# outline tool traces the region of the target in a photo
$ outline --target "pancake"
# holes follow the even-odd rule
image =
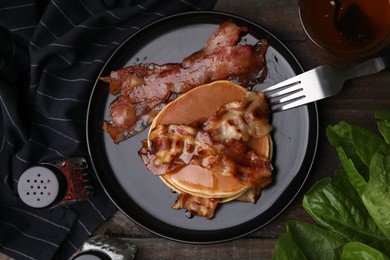
[[[225,104],[232,102],[238,102],[247,94],[248,90],[229,81],[216,81],[212,83],[199,86],[176,99],[170,103],[156,116],[151,125],[148,136],[158,125],[190,125],[196,122],[202,122],[214,115],[219,108]],[[196,165],[188,165],[173,174],[164,174],[159,176],[163,182],[173,190],[179,193],[187,193],[196,196],[206,198],[219,198],[223,203],[238,198],[253,188],[234,176],[216,171],[211,171],[200,166]],[[257,155],[270,159],[272,155],[272,140],[269,134],[259,138],[250,138],[245,144],[253,149]],[[151,143],[148,138],[148,145],[150,149]]]

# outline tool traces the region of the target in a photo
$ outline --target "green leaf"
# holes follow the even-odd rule
[[[356,168],[353,161],[347,157],[346,153],[345,152],[341,146],[340,146],[336,148],[341,162],[346,173],[348,178],[347,182],[349,181],[352,185],[353,187],[358,193],[361,196],[367,183],[365,179],[360,174]]]
[[[376,118],[383,121],[378,122],[378,129],[382,136],[377,135],[361,127],[352,125],[342,122],[334,126],[329,126],[325,131],[331,145],[335,147],[343,168],[337,171],[334,178],[326,178],[316,183],[304,197],[302,206],[318,225],[312,225],[301,222],[292,221],[287,223],[287,232],[278,239],[273,259],[349,259],[353,260],[366,259],[377,259],[390,260],[390,141],[390,110],[376,111]]]
[[[342,253],[341,260],[390,260],[390,258],[385,255],[381,252],[369,246],[362,243],[356,242],[350,242],[345,245]]]
[[[390,143],[390,110],[379,110],[375,112],[375,117],[380,120],[384,120],[382,121],[378,122],[378,127],[379,131],[384,138],[387,143]]]
[[[386,142],[386,143],[390,143],[390,121],[382,121],[377,123],[378,124],[378,128],[381,134],[384,138]]]
[[[377,153],[373,156],[370,168],[370,178],[364,191],[362,198],[363,202],[371,216],[384,234],[390,241],[390,171],[390,145],[386,145]]]
[[[351,127],[348,123],[342,122],[334,126],[328,126],[326,130],[326,134],[331,145],[335,147],[342,147],[347,157],[352,160],[356,168],[359,172],[361,176],[367,180],[368,178],[368,166],[363,162],[358,154],[356,149],[352,138]]]
[[[390,121],[390,110],[380,109],[375,112],[375,118],[379,119],[380,120]]]
[[[274,255],[274,260],[279,259],[310,259],[325,260],[340,259],[341,248],[346,242],[343,238],[334,233],[315,225],[313,225],[298,221],[289,221],[286,226],[288,235],[279,238],[277,242],[277,248]]]
[[[336,233],[349,241],[360,241],[381,249],[389,242],[383,235],[369,214],[356,191],[352,187],[348,180],[344,171],[338,171],[333,182],[329,177],[316,183],[304,197],[303,202],[303,207],[310,216],[314,219],[316,223],[329,230]]]
[[[351,126],[351,135],[352,141],[358,155],[363,162],[369,167],[371,162],[372,157],[375,153],[385,142],[381,137],[366,129],[362,127],[356,126]]]
[[[288,231],[281,235],[278,239],[276,244],[274,253],[273,258],[273,260],[298,259],[306,260],[307,259],[303,252],[300,249],[293,238],[291,234],[292,233]]]

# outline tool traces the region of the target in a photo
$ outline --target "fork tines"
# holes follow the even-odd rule
[[[283,81],[282,83],[274,85],[261,91],[265,94],[269,101],[269,104],[273,112],[289,109],[288,104],[299,101],[301,99],[305,98],[304,90],[301,85],[301,81],[294,78],[292,78],[291,81]]]

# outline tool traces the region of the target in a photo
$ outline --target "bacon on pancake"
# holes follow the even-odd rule
[[[225,176],[232,176],[251,188],[256,189],[262,188],[268,185],[271,181],[271,164],[267,158],[258,155],[247,145],[237,140],[231,139],[221,142],[212,139],[212,134],[200,129],[194,127],[182,125],[158,125],[151,133],[149,137],[151,144],[150,151],[143,149],[140,150],[140,155],[149,171],[156,175],[170,174],[174,174],[187,165],[197,165],[209,170]]]
[[[265,53],[268,47],[267,41],[261,40],[253,46],[246,44],[238,44],[242,34],[247,32],[247,28],[238,26],[231,21],[227,21],[218,27],[202,49],[185,58],[181,63],[170,63],[162,65],[152,64],[141,64],[119,69],[113,72],[108,76],[99,78],[110,84],[110,94],[119,96],[110,104],[110,120],[105,120],[103,127],[111,137],[116,144],[144,130],[151,122],[153,118],[163,106],[181,94],[197,86],[219,80],[226,79],[243,86],[251,86],[263,82],[267,72],[265,57]]]
[[[183,124],[158,124],[152,127],[147,140],[143,141],[143,145],[139,152],[140,157],[150,172],[160,177],[166,184],[179,193],[178,199],[171,207],[178,209],[184,208],[196,215],[211,219],[218,204],[232,200],[244,201],[255,203],[260,195],[260,190],[272,182],[272,167],[269,156],[269,146],[264,154],[257,152],[262,150],[262,147],[252,147],[251,141],[261,139],[268,136],[272,128],[268,121],[270,112],[264,94],[260,92],[254,92],[248,91],[240,100],[227,103],[222,106],[211,116],[187,125]],[[186,179],[185,174],[194,176],[194,170],[199,168],[204,169],[194,180],[193,176]],[[189,166],[192,173],[181,171]],[[221,184],[228,179],[230,183],[228,186]],[[209,184],[207,180],[210,175],[213,179]],[[182,177],[174,177],[178,174]]]

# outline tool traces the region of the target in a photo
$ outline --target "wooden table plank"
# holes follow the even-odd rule
[[[136,244],[138,249],[136,259],[190,259],[225,260],[227,259],[232,260],[236,259],[238,260],[255,259],[259,260],[266,259],[271,259],[273,254],[273,250],[276,241],[273,239],[242,239],[231,242],[209,245],[201,245],[183,244],[158,238],[146,239],[138,239],[132,239],[132,243]]]
[[[243,1],[231,0],[218,0],[214,8],[215,11],[219,11],[226,12],[241,16],[255,22],[271,32],[273,34],[284,41],[298,41],[305,40],[306,38],[305,34],[301,27],[298,10],[298,1],[284,0],[271,1],[267,0],[247,0]]]

